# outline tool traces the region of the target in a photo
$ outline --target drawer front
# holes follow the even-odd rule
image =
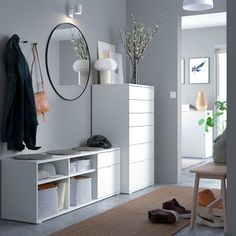
[[[155,92],[154,88],[143,87],[142,90],[142,99],[145,100],[154,100],[154,90]]]
[[[154,140],[154,126],[143,126],[141,127],[130,127],[129,130],[129,145],[137,144],[142,143],[153,142]]]
[[[154,111],[154,101],[150,101],[134,100],[129,100],[129,113],[153,113]]]
[[[102,168],[98,170],[97,175],[97,198],[102,198],[120,192],[120,164],[112,166]]]
[[[142,188],[145,187],[152,185],[154,182],[154,158],[130,164],[130,177],[129,188],[130,192],[132,192]]]
[[[151,143],[146,143],[133,145],[129,146],[129,163],[139,162],[140,161],[152,158],[154,158],[154,144],[153,142]]]
[[[154,100],[154,88],[139,86],[129,86],[129,99],[147,100]]]
[[[100,168],[110,166],[117,164],[121,163],[120,162],[120,152],[119,150],[115,150],[117,151],[106,152],[98,154],[97,161],[97,168]]]
[[[142,94],[142,87],[140,86],[129,86],[129,99],[142,99],[141,92]]]
[[[129,114],[129,126],[139,126],[150,125],[154,125],[154,113],[142,113],[142,114],[140,113],[136,114],[138,113],[131,113],[133,114]]]

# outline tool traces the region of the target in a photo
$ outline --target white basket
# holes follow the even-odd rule
[[[91,187],[91,178],[89,177],[85,177],[81,176],[76,178],[71,178],[70,187],[70,205],[72,206],[76,206],[84,204],[89,202],[92,200]]]
[[[89,159],[80,159],[76,160],[76,169],[77,173],[86,171],[91,169],[91,160]]]
[[[70,174],[75,174],[77,170],[76,169],[76,162],[72,161],[74,162],[70,162]]]
[[[38,193],[38,218],[40,219],[54,215],[58,213],[58,190],[56,186],[54,187],[49,189],[39,190]]]

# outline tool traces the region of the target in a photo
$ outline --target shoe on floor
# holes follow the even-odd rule
[[[211,203],[216,200],[216,199],[212,191],[208,189],[206,189],[198,193],[198,205],[201,206],[206,207]]]
[[[177,213],[176,212],[162,209],[156,209],[148,211],[148,216],[149,220],[153,223],[160,223],[173,224],[177,222],[178,222],[179,218]]]
[[[191,212],[190,210],[186,210],[183,206],[181,206],[175,198],[169,201],[164,202],[162,208],[167,210],[171,210],[177,212],[179,216],[179,218],[190,218],[191,216]]]
[[[213,227],[224,227],[224,224],[222,220],[220,220],[213,218],[215,219],[210,219],[203,217],[199,215],[196,218],[196,222],[199,224],[208,226]]]

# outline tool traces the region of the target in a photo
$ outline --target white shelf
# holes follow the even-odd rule
[[[44,184],[57,181],[65,179],[69,178],[68,177],[68,175],[60,175],[57,177],[51,177],[39,180],[38,181],[38,185]]]
[[[85,171],[76,173],[74,174],[70,174],[70,177],[73,177],[86,174],[95,172],[97,170],[93,169],[92,169]]]

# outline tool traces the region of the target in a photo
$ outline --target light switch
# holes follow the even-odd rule
[[[170,99],[176,99],[176,92],[174,91],[170,91],[169,96]]]

